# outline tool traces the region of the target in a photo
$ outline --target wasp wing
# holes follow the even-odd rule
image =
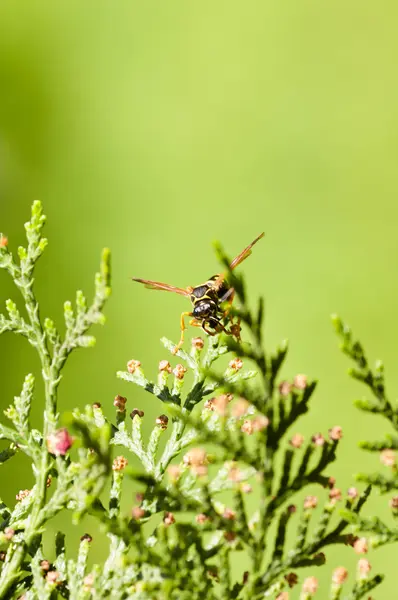
[[[188,290],[173,286],[165,283],[148,280],[137,278],[131,278],[135,281],[144,284],[146,288],[173,292],[187,297],[191,296],[190,295]]]
[[[230,264],[230,269],[233,270],[247,258],[251,255],[252,251],[252,247],[266,234],[263,232],[249,245],[237,256],[234,259]]]
[[[252,247],[266,234],[263,232],[258,236],[256,237],[254,241],[243,250],[240,254],[236,256],[230,264],[230,270],[233,270],[247,258],[251,255],[252,251]],[[219,289],[227,275],[227,273],[224,273],[219,276],[215,282],[214,287],[217,289]]]

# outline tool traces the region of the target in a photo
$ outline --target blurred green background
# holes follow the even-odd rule
[[[23,222],[28,218],[32,199],[41,198],[49,219],[46,233],[51,243],[37,270],[37,290],[43,313],[61,321],[63,300],[72,299],[77,287],[89,294],[102,247],[108,245],[113,252],[113,295],[107,307],[108,323],[97,334],[97,348],[76,353],[68,363],[60,392],[60,412],[99,400],[111,416],[114,394],[128,395],[129,405],[145,409],[148,428],[162,408],[153,398],[117,380],[115,374],[131,358],[140,359],[148,373],[156,374],[157,362],[167,356],[158,341],[162,334],[177,340],[180,311],[188,309],[184,297],[151,292],[130,281],[131,275],[182,285],[197,284],[218,270],[210,242],[219,238],[231,255],[237,253],[263,229],[267,234],[243,268],[253,297],[264,293],[267,307],[266,339],[270,349],[285,337],[292,344],[284,376],[301,372],[321,380],[310,413],[295,429],[308,435],[338,423],[345,429],[339,460],[333,470],[338,485],[346,490],[355,472],[378,468],[378,459],[356,449],[359,439],[375,439],[388,428],[383,421],[359,413],[351,404],[364,391],[346,376],[347,361],[340,355],[328,315],[336,311],[350,323],[373,357],[384,358],[392,397],[398,385],[395,369],[397,333],[397,270],[398,110],[396,2],[329,2],[186,2],[20,2],[13,0],[0,4],[0,228],[9,238],[12,250],[23,241]],[[5,408],[19,391],[25,373],[38,370],[37,358],[24,341],[6,334],[0,341],[1,404]],[[375,597],[396,598],[396,548],[387,547],[368,555],[375,572],[381,570],[389,576]],[[32,486],[31,466],[19,457],[19,462],[4,466],[1,495],[10,503],[18,490]],[[330,552],[329,568],[324,568],[323,582],[340,563],[354,569],[356,558],[349,547]],[[6,275],[0,272],[0,301],[17,296]],[[372,507],[388,520],[388,497],[374,498]],[[34,422],[40,424],[40,388]],[[69,526],[62,518],[50,527]],[[324,586],[318,597],[327,597]]]

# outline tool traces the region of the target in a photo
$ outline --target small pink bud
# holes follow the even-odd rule
[[[359,495],[358,490],[354,487],[350,487],[347,492],[347,496],[352,500],[355,500]]]
[[[240,418],[244,416],[247,412],[249,408],[250,405],[248,401],[243,398],[239,398],[233,406],[232,409],[232,415],[236,418]]]
[[[196,338],[192,338],[192,346],[194,349],[199,350],[203,349],[204,345],[204,340],[200,337],[194,337]]]
[[[307,387],[307,376],[303,374],[299,374],[295,376],[293,386],[298,389],[303,390]]]
[[[123,456],[119,456],[115,458],[112,465],[112,469],[115,471],[120,471],[124,470],[128,463],[127,459]]]
[[[4,530],[4,535],[7,540],[10,541],[13,537],[15,533],[15,530],[10,527],[6,527]]]
[[[312,436],[312,442],[314,445],[322,447],[325,443],[325,440],[322,434],[321,433],[317,433]]]
[[[364,537],[360,537],[362,538],[358,538],[354,541],[353,546],[354,549],[357,554],[366,554],[368,551],[368,543],[366,538]]]
[[[235,520],[236,516],[236,512],[234,511],[230,508],[226,507],[224,510],[222,517],[228,520]]]
[[[386,466],[392,467],[395,466],[396,460],[396,452],[393,450],[389,449],[385,449],[381,452],[380,457],[380,461]]]
[[[289,600],[289,593],[286,591],[282,591],[276,598],[276,600]]]
[[[167,467],[167,472],[171,482],[175,483],[179,478],[181,475],[181,470],[179,466],[175,465],[169,465],[168,469]]]
[[[203,513],[199,513],[201,514],[196,515],[195,519],[198,524],[202,525],[208,521],[210,520],[208,516]]]
[[[50,562],[47,560],[43,560],[40,562],[40,566],[42,570],[42,571],[46,572],[49,571],[49,570],[51,566]]]
[[[252,492],[252,487],[249,483],[245,482],[243,482],[240,487],[241,491],[246,494]]]
[[[227,408],[232,399],[232,395],[230,394],[223,394],[217,397],[213,398],[212,399],[212,403],[211,410],[215,410],[220,416],[225,416],[227,413]]]
[[[4,248],[8,246],[8,238],[2,234],[0,234],[0,248]]]
[[[342,493],[340,489],[335,487],[331,489],[329,493],[329,497],[331,501],[333,504],[342,499]]]
[[[182,380],[187,370],[183,365],[179,364],[177,364],[173,371],[173,373],[177,379]]]
[[[241,480],[242,476],[242,474],[240,470],[236,465],[236,463],[232,462],[228,463],[225,463],[224,467],[229,468],[228,472],[227,477],[229,480],[237,482]]]
[[[127,369],[129,373],[134,374],[135,371],[141,367],[141,362],[137,360],[131,359],[127,364]]]
[[[31,490],[27,489],[25,490],[20,490],[18,494],[16,495],[16,499],[17,501],[21,501],[28,497],[31,492]]]
[[[139,520],[145,516],[145,512],[141,507],[135,506],[132,510],[132,518],[135,520]]]
[[[86,576],[85,575],[83,582],[84,586],[83,588],[86,592],[90,591],[91,587],[93,586],[94,580],[94,575],[95,574],[91,573]]]
[[[247,420],[246,419],[241,427],[241,431],[246,434],[249,435],[253,434],[254,430],[252,422],[253,421]]]
[[[283,381],[279,384],[278,389],[281,396],[285,397],[289,396],[292,390],[292,384],[287,381]]]
[[[369,561],[367,559],[363,558],[361,558],[358,562],[358,570],[361,575],[364,576],[368,575],[371,569],[371,565]]]
[[[237,357],[236,357],[229,362],[229,368],[235,371],[239,371],[242,367],[243,366],[243,362],[241,358]]]
[[[397,511],[398,509],[398,496],[395,496],[390,499],[389,504],[390,508],[394,511]]]
[[[57,571],[48,571],[46,577],[47,582],[52,583],[60,583],[60,573]]]
[[[165,371],[169,373],[173,372],[172,371],[170,363],[166,360],[163,360],[159,362],[159,371]]]
[[[304,437],[302,434],[298,433],[294,434],[290,441],[290,443],[293,447],[297,449],[301,448],[301,447],[304,442]]]
[[[341,566],[342,567],[338,567],[333,571],[332,580],[336,585],[342,585],[346,580],[348,576],[348,572],[346,568]]]
[[[337,441],[341,439],[343,435],[342,428],[339,426],[335,426],[328,430],[329,438],[333,441]]]
[[[252,421],[252,424],[254,432],[257,432],[262,431],[268,427],[269,423],[269,419],[265,415],[259,414],[254,417]]]
[[[318,498],[315,496],[307,496],[304,501],[304,509],[307,509],[305,510],[316,508],[318,502]]]
[[[66,455],[68,451],[71,447],[73,443],[73,439],[68,432],[66,428],[62,428],[52,433],[47,436],[47,448],[50,454],[57,456],[62,456]]]
[[[207,459],[206,452],[201,448],[193,448],[186,453],[183,458],[183,462],[188,466],[199,466],[205,464]]]
[[[304,593],[313,594],[315,594],[318,588],[318,580],[314,577],[309,577],[304,580],[303,584],[303,588],[302,588]]]
[[[166,527],[167,527],[175,523],[175,518],[172,512],[166,512],[164,516],[163,521]]]
[[[335,477],[331,477],[333,476],[329,477],[327,485],[329,488],[333,488],[335,485],[336,481]]]

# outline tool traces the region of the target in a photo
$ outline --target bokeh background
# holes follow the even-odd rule
[[[397,272],[398,110],[396,2],[291,1],[201,2],[143,3],[123,1],[6,2],[0,4],[0,229],[8,236],[13,250],[23,241],[23,222],[28,219],[31,201],[40,197],[49,219],[46,234],[51,242],[37,270],[37,291],[44,314],[62,320],[62,305],[80,287],[89,295],[102,246],[109,246],[113,254],[113,295],[107,307],[108,325],[96,331],[97,348],[76,353],[67,366],[60,392],[60,412],[99,400],[110,416],[115,393],[126,395],[130,405],[145,409],[147,429],[163,408],[151,397],[117,380],[115,374],[131,358],[140,359],[148,373],[156,374],[157,362],[167,356],[158,341],[162,334],[177,340],[180,312],[188,308],[183,297],[149,291],[130,281],[131,276],[157,279],[183,286],[200,282],[218,270],[210,242],[219,238],[231,255],[237,253],[263,229],[267,234],[243,268],[253,297],[264,293],[267,307],[266,338],[269,349],[288,337],[291,348],[284,376],[305,373],[320,380],[310,413],[295,428],[307,435],[338,423],[345,429],[339,459],[332,471],[340,487],[347,489],[355,472],[379,468],[378,459],[357,449],[359,439],[375,439],[389,428],[383,421],[361,414],[351,404],[365,392],[345,374],[348,364],[340,352],[328,316],[335,311],[346,319],[367,347],[372,358],[384,358],[391,397],[397,388]],[[6,334],[0,341],[1,406],[6,407],[20,388],[25,373],[38,371],[37,357],[25,341]],[[397,550],[390,546],[369,554],[374,571],[389,575],[374,597],[395,598]],[[2,467],[1,495],[10,503],[18,490],[31,487],[33,480],[29,464],[22,459]],[[329,568],[322,569],[322,586],[334,567],[344,564],[353,572],[356,560],[350,547],[330,551]],[[4,273],[0,273],[0,301],[18,296]],[[72,541],[84,532],[62,516],[49,527],[67,527]],[[389,519],[388,498],[375,496],[370,507]],[[40,387],[33,419],[40,425]],[[326,586],[318,594],[326,599]],[[102,548],[93,551],[99,560]]]

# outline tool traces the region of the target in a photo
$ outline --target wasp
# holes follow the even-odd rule
[[[185,322],[185,317],[193,317],[189,324],[196,327],[200,327],[209,335],[213,336],[222,331],[240,340],[240,322],[234,323],[230,320],[229,329],[222,323],[227,319],[234,297],[235,291],[226,280],[227,273],[213,275],[205,282],[194,287],[180,288],[164,283],[137,278],[131,278],[135,281],[144,284],[146,288],[177,293],[190,299],[193,307],[191,311],[186,311],[181,314],[180,324],[181,332],[180,340],[173,352],[177,353],[184,343],[184,333],[187,328]],[[229,265],[230,270],[234,269],[252,254],[252,248],[264,235],[264,231],[236,257]],[[227,308],[224,307],[227,302]]]

